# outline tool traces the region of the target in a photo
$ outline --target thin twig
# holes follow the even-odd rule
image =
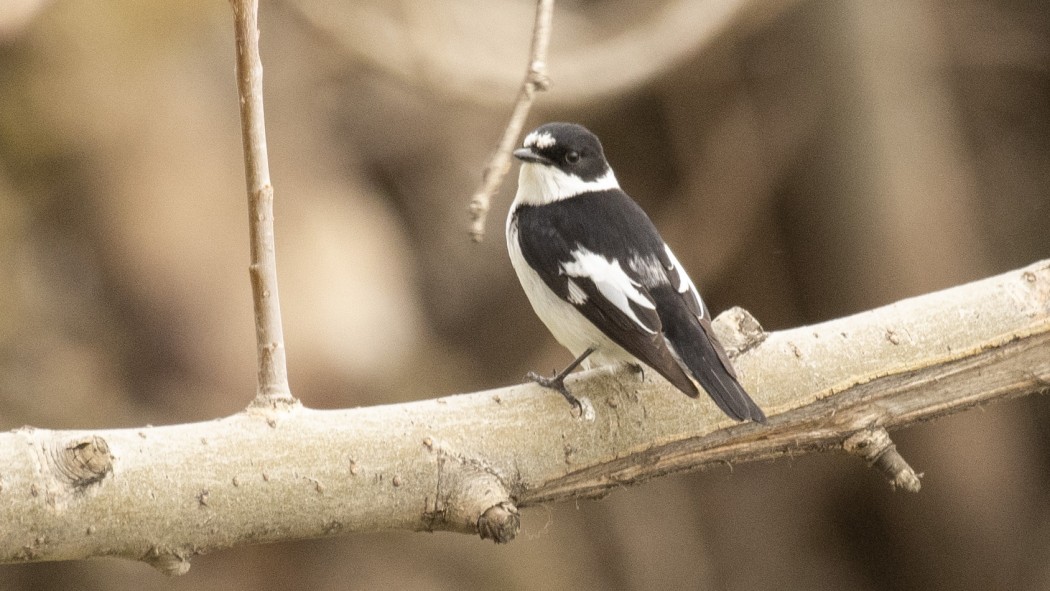
[[[517,143],[537,91],[546,91],[550,85],[550,80],[547,74],[547,50],[551,34],[554,0],[538,0],[535,22],[530,53],[529,66],[510,119],[496,151],[484,171],[481,185],[472,197],[469,207],[472,219],[471,236],[475,242],[480,242],[484,235],[484,227],[492,197],[499,189],[510,167],[511,154]]]
[[[294,403],[288,383],[284,340],[278,293],[274,242],[273,211],[274,194],[269,175],[262,89],[262,66],[259,53],[258,0],[231,0],[235,18],[237,60],[236,65],[249,210],[250,256],[249,268],[252,285],[258,354],[258,391],[252,406],[271,407],[278,403]]]

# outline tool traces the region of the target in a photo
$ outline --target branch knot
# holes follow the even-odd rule
[[[712,323],[720,342],[731,357],[735,357],[761,344],[768,336],[759,322],[750,312],[738,306],[734,306],[720,314]]]
[[[871,428],[856,432],[843,442],[843,449],[849,453],[865,460],[869,466],[883,473],[887,478],[894,489],[899,487],[909,492],[919,492],[921,485],[920,480],[921,474],[917,474],[897,450],[887,431],[882,427]]]
[[[428,530],[440,530],[475,532],[483,539],[491,539],[497,543],[506,543],[514,539],[520,529],[520,520],[517,509],[502,478],[493,470],[480,461],[460,456],[447,450],[441,444],[429,439],[424,442],[428,449],[438,452],[437,465],[438,473],[436,493],[432,505],[423,516]]]
[[[504,544],[513,540],[520,528],[520,517],[517,507],[509,502],[501,502],[486,510],[478,520],[477,529],[482,539],[490,539],[499,544]]]
[[[105,439],[98,436],[93,435],[70,440],[63,444],[52,449],[52,456],[54,471],[61,477],[75,487],[84,487],[102,480],[113,470],[113,456]]]

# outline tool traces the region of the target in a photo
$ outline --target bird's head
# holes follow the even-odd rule
[[[519,176],[518,201],[532,205],[550,203],[589,192],[606,190],[620,187],[611,168],[606,161],[600,141],[592,132],[578,124],[556,122],[542,125],[524,138],[523,147],[514,151],[514,156],[523,162]]]

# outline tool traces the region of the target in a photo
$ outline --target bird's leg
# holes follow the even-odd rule
[[[595,347],[591,347],[586,350],[563,370],[552,377],[549,378],[530,371],[526,376],[526,378],[544,387],[556,390],[563,395],[568,402],[576,409],[582,413],[583,409],[582,404],[569,391],[565,385],[564,381],[568,374],[574,370],[590,355],[595,351]]]

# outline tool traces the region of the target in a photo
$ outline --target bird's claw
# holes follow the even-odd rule
[[[574,396],[569,391],[564,382],[564,374],[557,374],[552,377],[543,376],[531,371],[526,374],[526,379],[534,382],[543,387],[557,391],[564,397],[573,408],[573,412],[574,416],[582,416],[584,411],[582,403]]]

